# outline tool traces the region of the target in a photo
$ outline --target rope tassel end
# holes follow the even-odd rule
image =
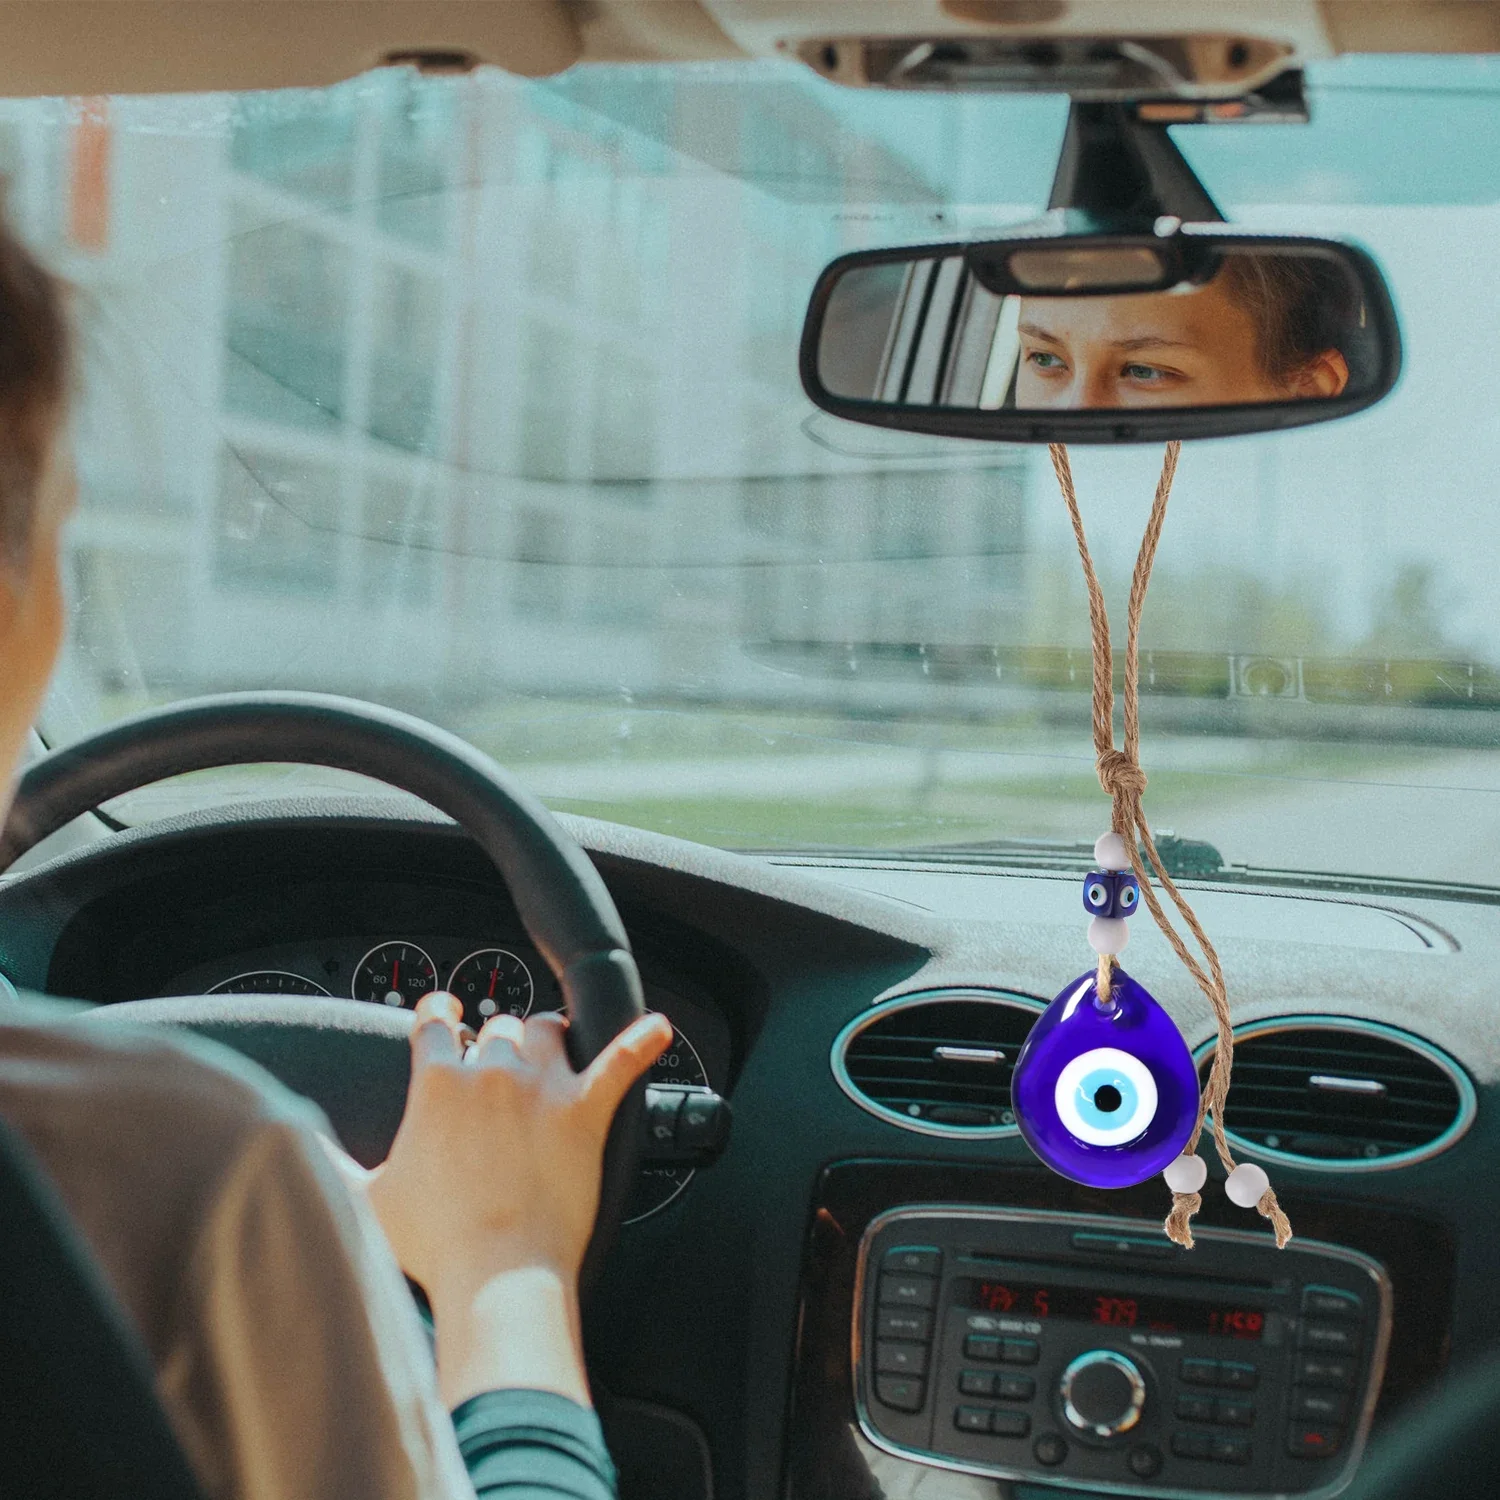
[[[1164,1229],[1168,1238],[1185,1249],[1192,1249],[1195,1243],[1190,1222],[1202,1206],[1201,1194],[1195,1192],[1178,1192],[1173,1195],[1172,1208],[1164,1223]]]

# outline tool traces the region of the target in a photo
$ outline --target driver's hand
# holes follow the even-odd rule
[[[615,1111],[631,1086],[671,1041],[671,1024],[661,1015],[647,1015],[632,1023],[581,1073],[574,1073],[565,1051],[566,1020],[557,1014],[543,1014],[523,1022],[504,1014],[490,1019],[476,1038],[463,1026],[461,1005],[452,995],[432,994],[419,1001],[412,1039],[412,1074],[405,1111],[387,1161],[370,1176],[367,1194],[404,1271],[425,1288],[435,1307],[465,1304],[491,1279],[518,1270],[542,1270],[572,1289],[592,1231],[599,1201],[603,1148]]]

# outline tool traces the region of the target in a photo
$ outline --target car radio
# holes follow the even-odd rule
[[[1140,1221],[1006,1209],[924,1206],[895,1209],[873,1220],[861,1243],[857,1272],[853,1348],[856,1411],[866,1437],[890,1453],[952,1470],[1127,1494],[1332,1494],[1349,1481],[1367,1434],[1384,1367],[1391,1318],[1391,1285],[1382,1267],[1364,1255],[1332,1245],[1296,1240],[1282,1252],[1263,1234],[1195,1226],[1196,1248],[1185,1252]]]

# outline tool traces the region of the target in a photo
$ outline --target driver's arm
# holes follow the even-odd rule
[[[439,1381],[469,1474],[480,1496],[607,1500],[614,1495],[614,1476],[591,1405],[583,1359],[576,1283],[598,1208],[604,1142],[620,1101],[671,1039],[670,1022],[651,1014],[634,1022],[579,1074],[568,1064],[563,1018],[545,1014],[525,1023],[497,1016],[472,1041],[454,997],[434,994],[419,1003],[407,1108],[386,1163],[358,1179],[406,1273],[424,1287],[434,1312]]]
[[[364,1190],[405,1272],[425,1289],[434,1313],[440,1386],[450,1409],[483,1392],[510,1386],[545,1390],[588,1405],[577,1297],[578,1276],[597,1213],[605,1140],[619,1103],[671,1038],[670,1022],[649,1014],[632,1023],[583,1071],[575,1074],[565,1052],[566,1021],[548,1013],[523,1023],[504,1014],[491,1019],[470,1046],[457,1000],[439,993],[420,1002],[412,1038],[413,1066],[405,1112],[386,1163],[365,1177]]]

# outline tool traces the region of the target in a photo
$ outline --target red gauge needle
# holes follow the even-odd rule
[[[399,959],[393,962],[391,981],[391,990],[399,990]]]
[[[498,979],[498,964],[492,968],[489,985],[487,993],[487,998],[493,999]]]

